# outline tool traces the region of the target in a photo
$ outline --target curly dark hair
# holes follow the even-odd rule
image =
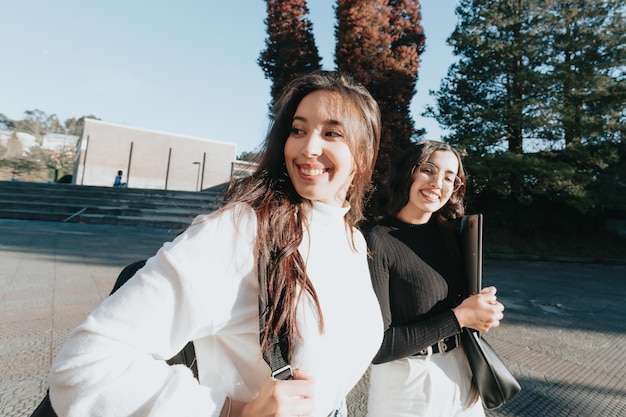
[[[385,196],[386,200],[386,211],[388,214],[395,215],[409,202],[409,191],[413,181],[413,173],[416,167],[422,163],[426,162],[435,151],[446,151],[454,153],[458,161],[458,176],[462,183],[459,189],[453,192],[452,196],[446,204],[434,214],[438,220],[453,220],[463,216],[465,212],[463,201],[466,189],[466,175],[463,166],[460,154],[452,147],[448,144],[444,142],[429,140],[424,140],[413,144],[408,149],[397,156],[392,163],[388,185]]]

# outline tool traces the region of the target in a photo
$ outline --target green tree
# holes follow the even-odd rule
[[[579,232],[590,233],[599,228],[608,216],[623,216],[626,205],[626,147],[609,141],[593,145],[571,144],[562,150],[527,153],[496,152],[483,155],[471,154],[464,159],[465,165],[470,174],[467,179],[469,191],[467,202],[469,212],[481,212],[488,216],[491,224],[508,227],[512,232],[535,237],[543,231]]]
[[[416,85],[421,54],[424,49],[425,36],[421,24],[421,15],[419,1],[355,0],[338,0],[336,10],[337,19],[335,61],[337,68],[350,73],[367,87],[379,104],[384,124],[374,180],[377,188],[384,188],[392,155],[405,149],[413,139],[419,137],[423,130],[417,131],[410,115],[410,103],[416,92]],[[378,209],[372,206],[374,212]]]
[[[266,78],[272,81],[270,109],[287,82],[296,77],[321,68],[321,58],[315,43],[312,28],[312,24],[308,18],[309,11],[305,0],[266,0],[267,6],[267,16],[265,20],[268,36],[266,40],[266,48],[261,53],[257,62],[264,72]]]
[[[543,65],[546,59],[539,31],[540,22],[532,12],[535,1],[507,0],[462,0],[455,11],[460,20],[448,41],[459,60],[451,66],[438,91],[430,93],[436,98],[437,108],[428,107],[424,115],[433,117],[451,133],[444,139],[464,151],[482,154],[498,149],[506,148],[509,152],[522,153],[524,138],[533,134],[540,116],[533,108],[542,100],[541,77],[537,69]]]
[[[55,114],[49,116],[41,110],[31,110],[26,112],[23,120],[14,121],[0,114],[0,123],[7,129],[13,131],[6,144],[0,151],[0,159],[5,167],[11,165],[14,175],[28,175],[32,177],[42,176],[51,178],[42,171],[47,167],[56,181],[60,175],[71,173],[74,166],[75,146],[69,142],[65,143],[61,148],[45,151],[39,146],[34,146],[27,150],[23,149],[23,145],[17,136],[17,132],[25,132],[35,136],[40,146],[44,135],[51,133],[64,134],[74,136],[81,136],[85,119],[90,118],[99,120],[96,116],[90,115],[67,119],[63,125]]]
[[[95,116],[91,115],[86,115],[79,118],[80,119],[72,118],[68,119],[64,122],[65,130],[65,134],[76,136],[81,136],[84,127],[85,119],[101,120]]]
[[[241,161],[251,162],[255,162],[258,160],[259,154],[258,152],[252,152],[244,151],[239,155],[237,159]]]
[[[21,141],[18,137],[16,132],[13,132],[7,141],[6,147],[7,149],[4,159],[11,160],[21,158],[24,153],[24,149]]]
[[[568,1],[551,1],[542,15],[545,28],[544,41],[549,51],[546,65],[551,83],[548,87],[551,123],[556,129],[548,138],[556,137],[564,140],[565,144],[597,142],[608,140],[622,140],[625,132],[626,100],[626,9],[622,0],[572,0]]]
[[[437,109],[428,108],[424,115],[433,117],[450,132],[446,140],[469,152],[483,154],[500,148],[520,154],[532,141],[558,148],[574,142],[615,139],[624,135],[625,94],[624,69],[626,64],[624,8],[617,0],[573,0],[569,1],[547,0],[462,0],[456,11],[459,21],[448,41],[459,58],[450,68],[438,92],[430,92],[436,97]]]
[[[7,117],[7,116],[2,113],[0,113],[0,130],[12,130],[14,126],[13,125],[13,121]]]
[[[73,173],[75,148],[66,144],[62,148],[52,151],[46,151],[39,147],[32,147],[24,158],[29,164],[30,174],[34,171],[41,171],[46,167],[50,175],[46,175],[47,178],[51,178],[55,183],[63,174],[69,174]]]
[[[40,138],[47,133],[65,133],[55,113],[49,117],[44,111],[37,109],[32,110],[28,110],[24,112],[25,118],[22,120],[14,122],[15,130],[28,133]]]
[[[465,160],[468,173],[468,203],[472,210],[490,213],[492,221],[536,231],[537,227],[576,228],[597,226],[608,211],[624,205],[624,167],[622,161],[626,111],[624,76],[626,65],[624,6],[615,0],[598,1],[594,0],[462,0],[456,10],[459,22],[448,40],[459,60],[449,68],[439,91],[431,93],[436,97],[437,109],[429,108],[425,114],[432,116],[450,132],[446,139],[467,154]],[[535,142],[551,150],[524,152]]]
[[[48,115],[40,110],[36,109],[34,110],[28,110],[24,112],[25,119],[13,121],[0,114],[0,123],[13,130],[28,133],[40,138],[46,134],[51,133],[66,134],[68,135],[81,136],[84,125],[84,119],[90,119],[101,120],[94,115],[84,115],[77,119],[73,117],[68,119],[61,123],[56,114]]]

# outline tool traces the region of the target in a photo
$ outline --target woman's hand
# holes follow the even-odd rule
[[[480,293],[468,297],[457,307],[453,309],[457,319],[461,327],[468,327],[479,331],[485,333],[491,328],[499,326],[501,319],[502,321],[504,307],[496,298],[496,288],[492,286],[484,288]]]
[[[299,370],[294,370],[294,380],[281,381],[281,380],[271,379],[264,385],[256,398],[249,403],[245,403],[237,401],[232,401],[231,408],[230,417],[263,417],[286,416],[294,416],[307,417],[313,412],[313,380]]]

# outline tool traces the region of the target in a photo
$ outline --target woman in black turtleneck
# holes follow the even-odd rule
[[[389,184],[387,208],[388,216],[366,229],[365,234],[371,254],[370,269],[373,285],[381,307],[385,326],[384,341],[371,367],[368,407],[368,417],[467,417],[484,416],[484,410],[471,381],[471,372],[460,341],[461,328],[468,327],[484,332],[498,325],[503,316],[503,306],[496,299],[494,286],[486,288],[479,294],[467,297],[463,267],[453,233],[453,222],[464,215],[465,175],[459,153],[444,142],[422,140],[403,153],[393,166]]]

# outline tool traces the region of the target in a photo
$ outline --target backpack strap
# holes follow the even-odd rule
[[[126,266],[119,274],[114,284],[114,286],[110,293],[110,295],[116,291],[123,285],[140,269],[145,265],[146,261],[145,259],[143,260],[136,261]]]
[[[263,359],[267,362],[271,369],[271,376],[276,379],[283,380],[289,380],[293,379],[293,374],[291,366],[289,364],[287,343],[282,332],[278,334],[274,334],[272,338],[272,342],[269,354],[263,353]],[[261,336],[266,323],[267,295],[267,270],[262,269],[259,255],[258,266],[259,292],[259,327]]]

